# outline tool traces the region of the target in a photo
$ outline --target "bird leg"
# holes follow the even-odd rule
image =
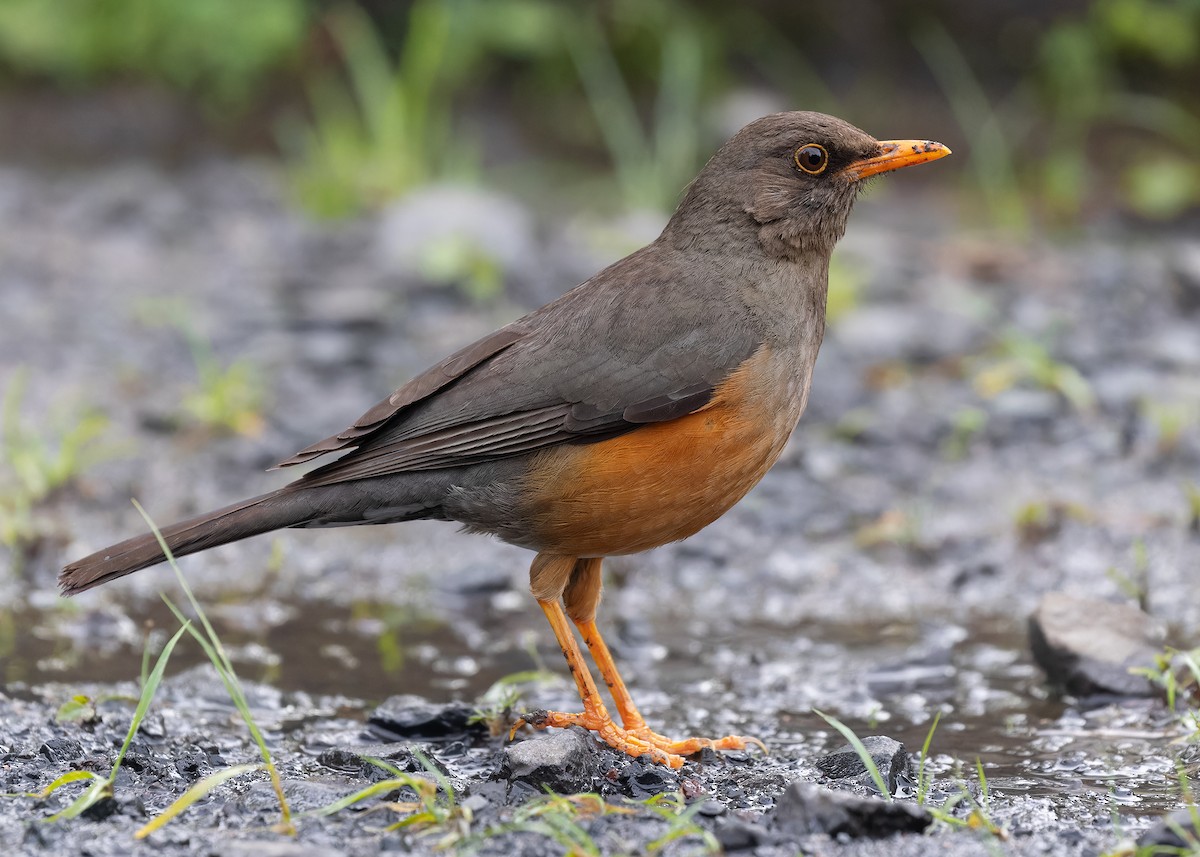
[[[677,768],[683,764],[683,757],[663,750],[617,726],[600,697],[598,689],[585,661],[560,602],[538,599],[539,603],[548,619],[574,679],[583,704],[583,713],[574,713],[540,710],[527,713],[514,726],[512,732],[526,723],[536,728],[579,726],[595,732],[611,747],[634,757],[648,755],[655,761]]]
[[[601,590],[601,558],[579,559],[538,555],[531,572],[532,589],[549,621],[574,678],[584,706],[582,714],[544,711],[531,712],[515,725],[513,731],[525,722],[535,727],[579,725],[596,732],[611,746],[634,756],[649,754],[654,760],[678,768],[683,764],[683,757],[705,749],[744,749],[749,742],[767,750],[759,739],[729,736],[719,739],[691,738],[677,741],[660,735],[649,729],[626,688],[608,648],[593,619]],[[578,629],[615,703],[623,728],[614,723],[599,695],[598,689],[567,620],[567,611]],[[566,605],[566,613],[557,596],[559,592]]]
[[[761,740],[756,738],[731,735],[716,739],[693,737],[680,740],[674,740],[656,733],[649,728],[634,703],[619,674],[610,652],[594,621],[575,622],[612,697],[627,733],[673,756],[688,756],[707,748],[718,750],[743,750],[749,744],[755,744],[766,753],[767,749]]]

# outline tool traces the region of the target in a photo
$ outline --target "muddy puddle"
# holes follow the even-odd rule
[[[647,718],[675,729],[740,729],[763,738],[776,756],[805,762],[837,747],[843,740],[813,709],[820,708],[843,721],[859,735],[888,734],[916,753],[926,741],[934,714],[941,712],[927,765],[936,782],[934,797],[979,790],[979,765],[994,800],[1049,819],[1086,824],[1159,815],[1179,805],[1181,758],[1185,775],[1200,776],[1200,755],[1171,746],[1180,733],[1160,701],[1141,700],[1083,708],[1054,696],[1028,654],[1023,621],[985,616],[965,624],[920,622],[807,624],[802,628],[756,627],[698,639],[666,624],[635,634],[616,628],[612,641]],[[282,691],[363,700],[344,709],[348,717],[365,719],[373,704],[392,694],[414,694],[438,703],[476,700],[496,682],[515,673],[545,668],[559,677],[531,688],[528,704],[572,706],[572,693],[550,636],[533,613],[515,605],[521,594],[509,589],[472,598],[469,622],[456,622],[395,605],[287,603],[217,604],[209,615],[244,679],[270,684]],[[11,609],[0,612],[0,670],[12,697],[49,683],[62,687],[131,681],[138,675],[147,638],[159,642],[174,622],[165,606],[115,618],[104,611]],[[204,662],[196,646],[179,646],[168,673],[179,673]]]

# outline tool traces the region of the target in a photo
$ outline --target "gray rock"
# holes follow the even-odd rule
[[[1072,695],[1114,694],[1124,696],[1153,696],[1156,692],[1154,685],[1145,677],[1131,673],[1130,669],[1153,667],[1164,637],[1164,630],[1154,619],[1135,607],[1060,593],[1048,593],[1029,620],[1030,645],[1035,659],[1053,682]]]
[[[462,735],[471,731],[486,732],[486,725],[470,723],[473,711],[470,707],[462,704],[438,705],[418,696],[410,695],[397,695],[387,699],[376,709],[368,720],[368,726],[374,734],[388,739],[401,738],[442,738]]]
[[[443,185],[420,189],[395,202],[384,211],[379,219],[376,237],[376,254],[379,264],[386,270],[408,275],[422,275],[428,268],[431,253],[449,242],[483,258],[500,269],[506,280],[525,279],[537,273],[530,268],[541,255],[537,245],[533,220],[526,208],[513,199],[485,190],[463,186]]]
[[[1182,849],[1191,849],[1185,853],[1200,853],[1200,807],[1190,806],[1175,811],[1161,818],[1138,838],[1137,845],[1141,848],[1160,847],[1162,851],[1152,853],[1174,854],[1170,849],[1181,849],[1179,853],[1184,853]]]
[[[899,778],[909,774],[909,756],[903,744],[887,736],[868,736],[861,740],[887,785],[890,794],[897,790]],[[877,788],[873,778],[854,748],[848,744],[816,760],[816,767],[830,779],[851,779],[873,788]]]
[[[506,746],[502,752],[497,777],[512,783],[525,783],[540,792],[547,787],[558,793],[568,794],[591,790],[598,773],[596,750],[588,734],[581,729],[573,728],[537,734],[528,740]]]
[[[898,833],[919,833],[932,823],[932,817],[924,808],[914,804],[871,798],[865,798],[821,788],[811,783],[798,781],[792,783],[781,796],[769,819],[771,828],[790,835],[826,834],[830,836],[847,836],[851,838],[882,838]]]

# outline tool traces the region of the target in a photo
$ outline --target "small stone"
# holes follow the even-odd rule
[[[1157,847],[1163,850],[1154,853],[1174,853],[1166,849],[1180,849],[1180,853],[1200,853],[1200,807],[1190,806],[1175,811],[1161,818],[1141,835],[1137,841],[1139,848]]]
[[[1133,606],[1059,593],[1048,593],[1029,620],[1030,645],[1035,659],[1053,682],[1070,694],[1082,697],[1100,694],[1113,694],[1121,696],[1152,696],[1156,694],[1155,686],[1144,676],[1129,672],[1135,668],[1153,668],[1164,637],[1164,630],[1154,619]]]
[[[868,736],[861,740],[887,785],[890,794],[897,790],[899,778],[909,775],[909,756],[903,744],[887,736]],[[831,779],[853,779],[872,788],[877,788],[873,778],[854,748],[848,744],[839,749],[818,759],[815,764],[820,771]]]
[[[897,833],[919,833],[932,823],[932,816],[923,808],[914,804],[871,798],[865,798],[821,788],[811,783],[797,781],[792,783],[780,797],[775,809],[769,816],[771,827],[790,835],[824,834],[852,838],[882,838]]]
[[[526,740],[506,746],[502,752],[497,777],[513,784],[524,783],[540,791],[546,788],[558,793],[575,793],[594,789],[594,783],[598,775],[597,753],[587,733],[577,728],[572,728],[539,734]]]

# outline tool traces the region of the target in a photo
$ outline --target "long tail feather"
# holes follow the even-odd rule
[[[303,524],[312,517],[313,511],[305,492],[284,489],[248,500],[171,525],[161,530],[165,541],[174,556],[179,557],[277,529]],[[66,566],[59,574],[58,582],[63,594],[69,596],[164,561],[166,557],[152,532],[116,544]]]

